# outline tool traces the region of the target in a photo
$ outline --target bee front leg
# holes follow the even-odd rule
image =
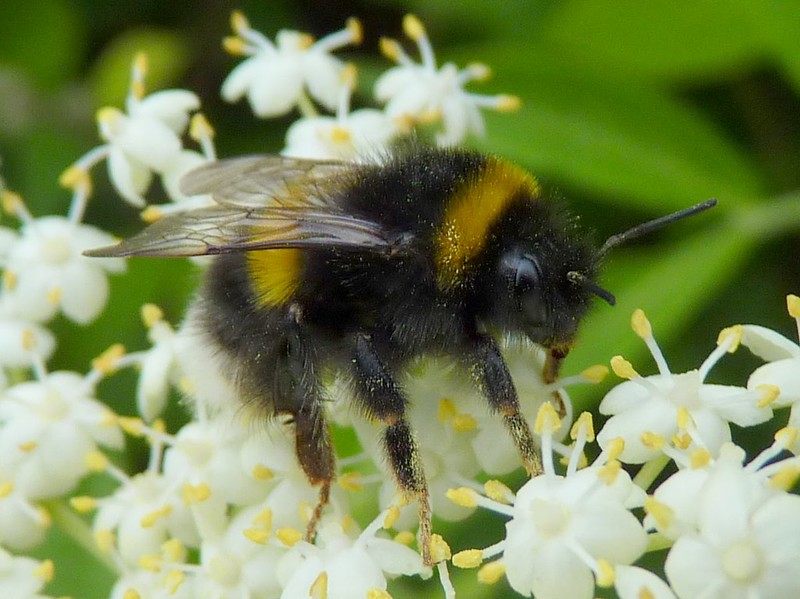
[[[527,422],[521,414],[517,393],[505,362],[494,340],[486,335],[476,333],[469,353],[468,362],[477,381],[491,409],[500,414],[522,459],[525,468],[530,476],[537,476],[543,472],[540,451]]]
[[[554,346],[547,348],[547,352],[542,374],[544,383],[549,385],[553,383],[557,380],[561,365],[563,361],[569,353],[569,346]],[[558,391],[552,391],[552,397],[557,412],[562,419],[567,414],[566,407]]]
[[[352,365],[354,378],[355,396],[368,417],[379,420],[384,426],[383,435],[384,448],[399,488],[405,495],[417,500],[420,525],[420,549],[425,565],[432,565],[430,545],[432,531],[429,493],[414,435],[405,417],[407,401],[394,379],[386,367],[368,334],[358,334],[354,340]]]

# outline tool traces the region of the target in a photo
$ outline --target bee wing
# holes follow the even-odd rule
[[[278,206],[303,204],[324,207],[328,204],[323,199],[326,190],[343,174],[354,168],[354,164],[337,161],[322,161],[273,156],[250,156],[219,161],[202,166],[186,174],[180,183],[181,191],[187,195],[210,194],[218,204],[250,207],[271,205]]]
[[[329,209],[310,209],[303,207],[270,207],[252,208],[225,206],[213,206],[168,216],[154,223],[136,235],[113,246],[86,251],[86,256],[99,257],[160,256],[176,257],[210,255],[233,252],[282,248],[336,247],[369,249],[389,253],[395,252],[406,240],[391,240],[377,223],[334,212]]]

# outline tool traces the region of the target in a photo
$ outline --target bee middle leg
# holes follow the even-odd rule
[[[384,449],[399,487],[405,495],[417,500],[420,525],[420,551],[425,565],[432,565],[430,546],[432,531],[429,493],[414,435],[405,417],[407,400],[381,358],[370,337],[359,333],[354,340],[352,370],[354,377],[355,395],[368,417],[379,420],[384,426],[383,435]]]
[[[522,459],[524,467],[530,476],[537,476],[543,472],[539,446],[534,438],[529,425],[521,413],[517,393],[508,369],[497,345],[491,337],[480,334],[476,334],[469,352],[468,360],[479,385],[491,409],[500,414]]]

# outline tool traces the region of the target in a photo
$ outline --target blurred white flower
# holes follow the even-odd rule
[[[464,90],[464,86],[471,81],[486,79],[490,73],[488,66],[476,63],[460,71],[453,63],[447,63],[438,69],[430,41],[421,22],[414,15],[407,15],[403,22],[403,28],[407,36],[417,44],[422,62],[417,64],[404,51],[397,41],[384,38],[381,44],[383,54],[400,65],[390,69],[379,78],[375,85],[375,94],[377,101],[386,102],[386,113],[394,119],[409,120],[413,123],[428,123],[443,120],[443,130],[437,134],[437,143],[442,146],[453,145],[463,142],[469,134],[484,135],[484,123],[479,108],[487,108],[504,111],[517,110],[520,101],[516,96],[500,95],[492,96],[472,94]]]
[[[28,498],[34,499],[55,497],[70,492],[89,471],[86,458],[100,446],[118,449],[122,447],[123,437],[109,409],[93,397],[94,391],[79,374],[71,372],[55,372],[44,375],[41,380],[19,383],[4,390],[0,407],[0,469],[12,474],[15,487]]]
[[[21,556],[15,556],[0,547],[0,596],[6,599],[49,599],[44,595],[40,593],[45,585],[52,579],[54,572],[53,562],[49,560],[39,561],[29,557]]]
[[[281,30],[276,34],[276,44],[259,32],[251,28],[247,20],[241,12],[234,11],[231,18],[232,27],[236,35],[225,40],[225,48],[233,54],[249,57],[233,69],[224,82],[221,93],[226,102],[234,102],[246,95],[255,114],[262,118],[283,115],[304,99],[304,92],[307,88],[310,95],[328,109],[333,111],[337,100],[342,62],[330,55],[332,51],[347,45],[360,43],[362,34],[360,23],[355,19],[348,19],[346,28],[326,36],[315,42],[311,36],[297,31]]]
[[[293,599],[297,597],[326,597],[330,599],[349,599],[353,597],[370,597],[369,592],[386,591],[387,577],[400,576],[429,575],[430,569],[424,566],[420,555],[410,548],[395,541],[377,536],[386,515],[384,511],[355,539],[346,534],[341,525],[331,521],[319,529],[315,546],[303,541],[297,542],[281,560],[278,566],[278,574],[283,586],[282,599]]]
[[[618,565],[615,570],[616,574],[615,588],[620,599],[676,599],[668,584],[652,572],[640,567],[624,565]]]
[[[362,109],[350,112],[350,99],[356,84],[355,66],[345,65],[342,74],[343,83],[340,87],[337,111],[335,116],[315,116],[302,118],[294,122],[287,131],[286,146],[282,151],[283,155],[302,158],[325,160],[370,161],[385,153],[390,142],[400,131],[395,122],[382,111],[373,109]]]
[[[687,435],[685,444],[697,444],[715,454],[723,444],[731,439],[730,422],[740,426],[750,426],[770,420],[772,413],[768,403],[775,397],[772,390],[750,390],[734,386],[711,385],[704,382],[710,370],[724,354],[736,348],[741,334],[735,330],[726,330],[721,334],[718,346],[698,369],[678,374],[671,373],[653,336],[650,324],[641,310],[635,310],[632,320],[633,330],[645,341],[659,369],[659,375],[641,377],[628,362],[618,356],[612,359],[612,367],[617,375],[628,380],[611,390],[599,405],[600,412],[611,416],[597,436],[600,447],[606,447],[613,439],[622,438],[626,444],[619,460],[628,463],[644,463],[660,455],[665,444],[673,442],[676,434]]]
[[[665,571],[672,587],[680,598],[704,597],[710,599],[745,599],[753,597],[800,597],[800,579],[797,575],[797,561],[800,554],[800,497],[784,493],[773,494],[753,493],[751,484],[735,470],[720,468],[713,471],[704,484],[696,505],[697,531],[681,535],[672,547],[666,560]]]
[[[779,393],[773,404],[774,408],[791,407],[789,425],[800,429],[800,345],[767,328],[755,325],[743,325],[742,343],[755,354],[768,362],[754,371],[748,379],[747,388],[754,390],[775,387]],[[800,339],[800,297],[791,294],[786,297],[788,312],[796,320]],[[790,449],[794,454],[800,454],[800,442],[796,442]]]
[[[74,222],[62,216],[48,216],[23,221],[20,238],[9,251],[6,264],[6,287],[17,314],[35,322],[39,322],[52,318],[59,309],[69,318],[83,325],[96,318],[105,306],[109,291],[107,274],[124,272],[126,266],[123,259],[113,258],[100,260],[88,258],[82,255],[83,250],[114,244],[114,237],[94,227]]]
[[[24,496],[14,484],[13,473],[0,471],[0,546],[17,551],[23,551],[31,549],[43,541],[50,522],[49,514]]]
[[[51,331],[40,325],[25,319],[20,313],[25,308],[19,305],[19,298],[14,298],[7,287],[0,294],[0,390],[4,389],[7,383],[3,371],[3,367],[20,368],[29,368],[38,360],[46,361],[52,354],[56,346],[55,338]],[[10,282],[11,278],[6,276],[5,280]]]

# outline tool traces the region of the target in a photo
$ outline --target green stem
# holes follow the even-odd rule
[[[646,491],[648,489],[670,461],[668,456],[662,454],[644,464],[633,480],[634,484]]]
[[[315,118],[319,116],[319,113],[313,103],[305,92],[302,92],[298,99],[298,109],[301,114],[303,118]]]
[[[662,550],[671,547],[674,542],[660,533],[652,533],[648,535],[648,546],[645,552],[653,552]]]
[[[87,522],[70,508],[63,499],[55,499],[43,502],[43,506],[47,509],[57,526],[78,545],[84,549],[116,576],[120,574],[119,569],[109,555],[102,552],[95,541],[93,533]]]
[[[775,237],[800,228],[800,192],[793,192],[756,204],[749,204],[744,208],[739,210],[733,216],[735,228],[748,234],[768,238]]]

